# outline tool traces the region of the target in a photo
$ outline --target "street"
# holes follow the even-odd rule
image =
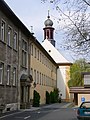
[[[21,111],[10,114],[4,115],[1,117],[0,116],[0,120],[77,120],[76,115],[76,110],[73,108],[68,108],[62,107],[66,104],[64,103],[59,103],[51,105],[50,105],[38,108],[38,109],[33,110],[29,109],[25,110],[21,110]]]

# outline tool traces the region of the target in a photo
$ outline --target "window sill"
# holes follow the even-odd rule
[[[16,85],[12,85],[12,87],[16,88]]]
[[[0,86],[4,86],[4,84],[0,84]]]
[[[11,87],[11,85],[6,85],[7,87]]]
[[[11,46],[7,44],[7,46],[11,49],[13,48]]]
[[[13,51],[18,52],[18,50],[13,48]]]
[[[6,42],[1,40],[0,38],[0,42],[1,42],[6,45]]]
[[[22,65],[21,66],[22,68],[27,69],[27,67]]]

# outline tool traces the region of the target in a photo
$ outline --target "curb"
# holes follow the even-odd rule
[[[74,103],[69,103],[65,105],[60,108],[70,108],[74,107]]]

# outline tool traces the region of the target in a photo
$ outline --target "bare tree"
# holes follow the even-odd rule
[[[85,54],[89,55],[90,49],[90,0],[42,0],[43,2],[47,2],[47,1],[53,4],[55,9],[57,10],[55,11],[58,11],[60,16],[58,16],[58,20],[60,20],[60,22],[59,23],[63,21],[63,23],[64,23],[62,27],[59,28],[63,29],[63,31],[65,36],[65,40],[64,44],[66,49],[69,49],[77,53],[78,54],[80,54],[85,55]]]

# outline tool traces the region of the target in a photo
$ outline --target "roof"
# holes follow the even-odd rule
[[[70,87],[70,93],[74,93],[83,94],[90,94],[90,86],[89,88],[81,87]]]
[[[52,20],[48,18],[45,22],[44,21],[45,26],[52,26],[53,24]]]
[[[61,64],[69,64],[70,63],[71,65],[71,62],[66,59],[65,60],[65,56],[64,58],[63,55],[50,43],[47,39],[43,41],[42,44],[42,45],[50,55],[54,60],[56,63],[60,65]]]
[[[22,29],[20,30],[28,36],[28,37],[33,35],[32,34],[31,32],[30,34],[30,32],[27,28],[20,20],[10,8],[6,3],[4,0],[0,0],[0,11],[2,11],[7,17],[8,18],[12,21],[14,25],[15,25],[20,29]]]

